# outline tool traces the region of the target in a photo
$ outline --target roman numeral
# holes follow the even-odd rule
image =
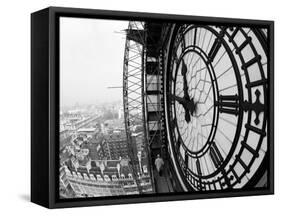
[[[185,152],[185,167],[188,168],[188,162],[189,158],[187,152]]]
[[[193,44],[195,47],[196,43],[197,33],[197,28],[195,28],[194,35],[194,39]]]
[[[196,161],[196,166],[198,175],[201,176],[202,176],[202,170],[201,172],[200,162],[198,158]]]
[[[239,105],[239,99],[238,95],[220,95],[218,99],[219,100],[215,102],[215,105],[218,106],[218,109],[220,113],[223,113],[235,115],[237,116],[239,113],[239,109],[238,111]]]
[[[215,142],[213,142],[210,147],[210,156],[216,168],[217,168],[222,164],[223,160],[223,158]]]
[[[212,62],[217,54],[221,46],[221,42],[219,38],[216,38],[208,54],[209,63],[210,62]]]

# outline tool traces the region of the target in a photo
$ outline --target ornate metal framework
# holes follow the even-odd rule
[[[142,168],[139,164],[140,163],[140,159],[137,154],[140,154],[135,151],[136,147],[133,141],[133,135],[137,126],[138,126],[142,129],[138,129],[138,136],[142,137],[144,151],[142,151],[141,157],[141,161],[146,160],[148,172],[150,176],[152,190],[154,187],[152,173],[150,169],[150,155],[148,147],[146,126],[144,119],[144,105],[143,90],[144,70],[145,48],[145,39],[144,22],[130,21],[128,27],[126,31],[126,39],[124,59],[123,78],[123,97],[124,109],[125,127],[127,135],[128,143],[130,150],[130,155],[133,171],[134,178],[136,181],[137,186],[140,193],[144,193],[145,192],[142,187],[142,182],[141,178],[143,173]]]
[[[148,139],[148,145],[151,151],[151,157],[154,158],[160,152],[163,158],[165,153],[164,149],[165,145],[166,136],[164,124],[164,117],[163,86],[163,56],[161,46],[161,36],[163,24],[155,23],[147,23],[145,27],[146,33],[146,55],[145,62],[144,85],[144,102],[145,116]]]

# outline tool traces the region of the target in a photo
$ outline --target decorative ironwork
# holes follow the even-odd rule
[[[259,90],[257,89],[255,92],[256,97],[256,101],[253,103],[252,104],[247,101],[244,102],[243,107],[245,111],[252,110],[255,112],[256,116],[255,120],[254,121],[257,126],[260,122],[259,116],[261,112],[264,112],[265,108],[264,103],[263,105],[260,101],[260,98],[261,94]]]
[[[267,64],[266,31],[259,29],[250,28],[192,25],[174,25],[170,39],[169,56],[165,73],[165,111],[169,145],[175,167],[184,190],[208,190],[225,189],[241,187],[251,183],[249,176],[254,176],[256,171],[264,169],[263,162],[266,157],[266,149],[261,147],[263,140],[266,136],[267,114],[265,106],[267,102],[267,75],[264,68]],[[212,129],[206,134],[198,129],[196,118],[207,113],[203,112],[191,117],[191,120],[184,120],[185,113],[191,109],[189,108],[184,112],[180,104],[187,102],[178,100],[184,95],[186,88],[182,81],[182,76],[177,72],[183,70],[183,58],[189,71],[189,76],[184,77],[188,83],[188,92],[195,102],[205,104],[206,100],[201,102],[201,92],[210,97],[211,87],[204,89],[205,83],[200,86],[200,82],[209,83],[207,86],[213,86],[213,105],[207,105],[207,111],[214,110],[212,116],[218,116],[210,123],[200,125],[206,127],[211,124]],[[202,81],[202,67],[205,71],[209,67],[210,78]],[[232,130],[224,131],[221,125],[225,125]],[[198,142],[198,135],[204,137],[205,141]],[[252,119],[253,112],[256,118]],[[191,84],[193,79],[196,84]],[[200,94],[196,99],[195,94]],[[194,135],[194,130],[199,131]],[[200,61],[205,63],[201,66]],[[195,52],[199,50],[200,55]],[[253,142],[253,138],[258,141]],[[264,115],[260,115],[263,111]]]
[[[146,160],[148,166],[147,167],[150,177],[152,184],[152,173],[150,169],[149,156],[150,158],[149,151],[147,145],[146,131],[144,122],[143,93],[143,79],[144,68],[143,63],[145,56],[145,46],[144,23],[140,22],[130,21],[128,27],[126,31],[126,39],[124,59],[123,78],[123,93],[124,111],[125,125],[130,153],[131,164],[133,169],[134,178],[138,187],[139,193],[144,193],[142,186],[142,175],[143,173],[141,163],[142,160]],[[136,127],[141,127],[138,131],[138,137],[142,138],[144,150],[140,153],[136,151],[136,143],[133,142],[133,135],[136,131]],[[151,186],[153,189],[153,184]]]

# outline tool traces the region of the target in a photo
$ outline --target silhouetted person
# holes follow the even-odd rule
[[[161,177],[162,175],[164,162],[162,158],[161,158],[159,154],[158,153],[156,160],[155,161],[155,165],[158,172]]]

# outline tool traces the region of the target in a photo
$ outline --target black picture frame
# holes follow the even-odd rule
[[[120,204],[153,202],[197,199],[261,195],[274,194],[274,21],[239,19],[178,15],[116,11],[72,8],[50,7],[31,14],[31,201],[48,208],[57,208],[87,206]],[[230,24],[240,26],[254,26],[267,28],[269,37],[269,62],[268,66],[269,92],[269,119],[268,130],[270,133],[268,137],[269,149],[269,179],[268,188],[264,189],[257,189],[233,191],[207,192],[162,194],[153,194],[133,195],[118,197],[109,197],[64,199],[62,200],[58,198],[58,184],[59,169],[58,167],[59,113],[59,41],[58,37],[59,27],[58,19],[62,16],[66,17],[89,18],[113,19],[122,20],[136,20],[161,22],[165,21],[176,22],[189,22],[201,24],[224,25]]]

